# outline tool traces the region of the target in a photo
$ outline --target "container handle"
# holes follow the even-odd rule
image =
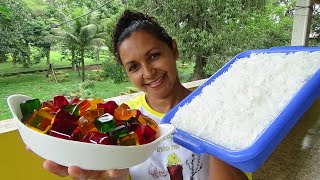
[[[173,141],[178,144],[184,147],[197,154],[201,154],[205,152],[205,151],[202,147],[202,143],[198,140],[192,136],[186,133],[178,132],[177,132],[173,134]]]

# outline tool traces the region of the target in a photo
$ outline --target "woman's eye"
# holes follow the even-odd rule
[[[158,57],[160,56],[160,53],[154,53],[150,55],[150,60],[154,60],[159,58]]]
[[[129,67],[129,72],[134,71],[137,69],[137,65],[133,64],[135,65],[133,65]]]

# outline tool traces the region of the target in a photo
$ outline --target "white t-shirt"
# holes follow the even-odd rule
[[[161,180],[179,180],[183,179],[198,180],[204,180],[209,178],[209,157],[207,154],[199,155],[195,154],[183,147],[173,142],[172,135],[170,135],[161,142],[151,156],[143,163],[136,166],[130,168],[130,176],[132,180],[150,180],[154,179]],[[139,109],[141,113],[148,116],[154,120],[159,123],[164,114],[155,111],[147,104],[145,99],[145,95],[141,95],[137,97],[126,103],[130,106],[131,109]]]

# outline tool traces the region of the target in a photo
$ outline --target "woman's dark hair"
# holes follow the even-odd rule
[[[167,44],[170,48],[173,48],[172,43],[172,39],[167,33],[164,28],[159,25],[153,17],[151,17],[139,12],[135,12],[128,10],[127,9],[119,19],[113,31],[112,41],[113,47],[113,52],[115,56],[122,65],[119,55],[118,50],[119,45],[123,42],[122,41],[129,37],[133,33],[139,31],[144,31],[150,33],[160,40]]]

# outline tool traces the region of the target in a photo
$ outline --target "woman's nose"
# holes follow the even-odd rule
[[[143,67],[143,78],[152,78],[154,73],[156,72],[156,69],[152,66],[154,65],[149,64],[144,66]]]

